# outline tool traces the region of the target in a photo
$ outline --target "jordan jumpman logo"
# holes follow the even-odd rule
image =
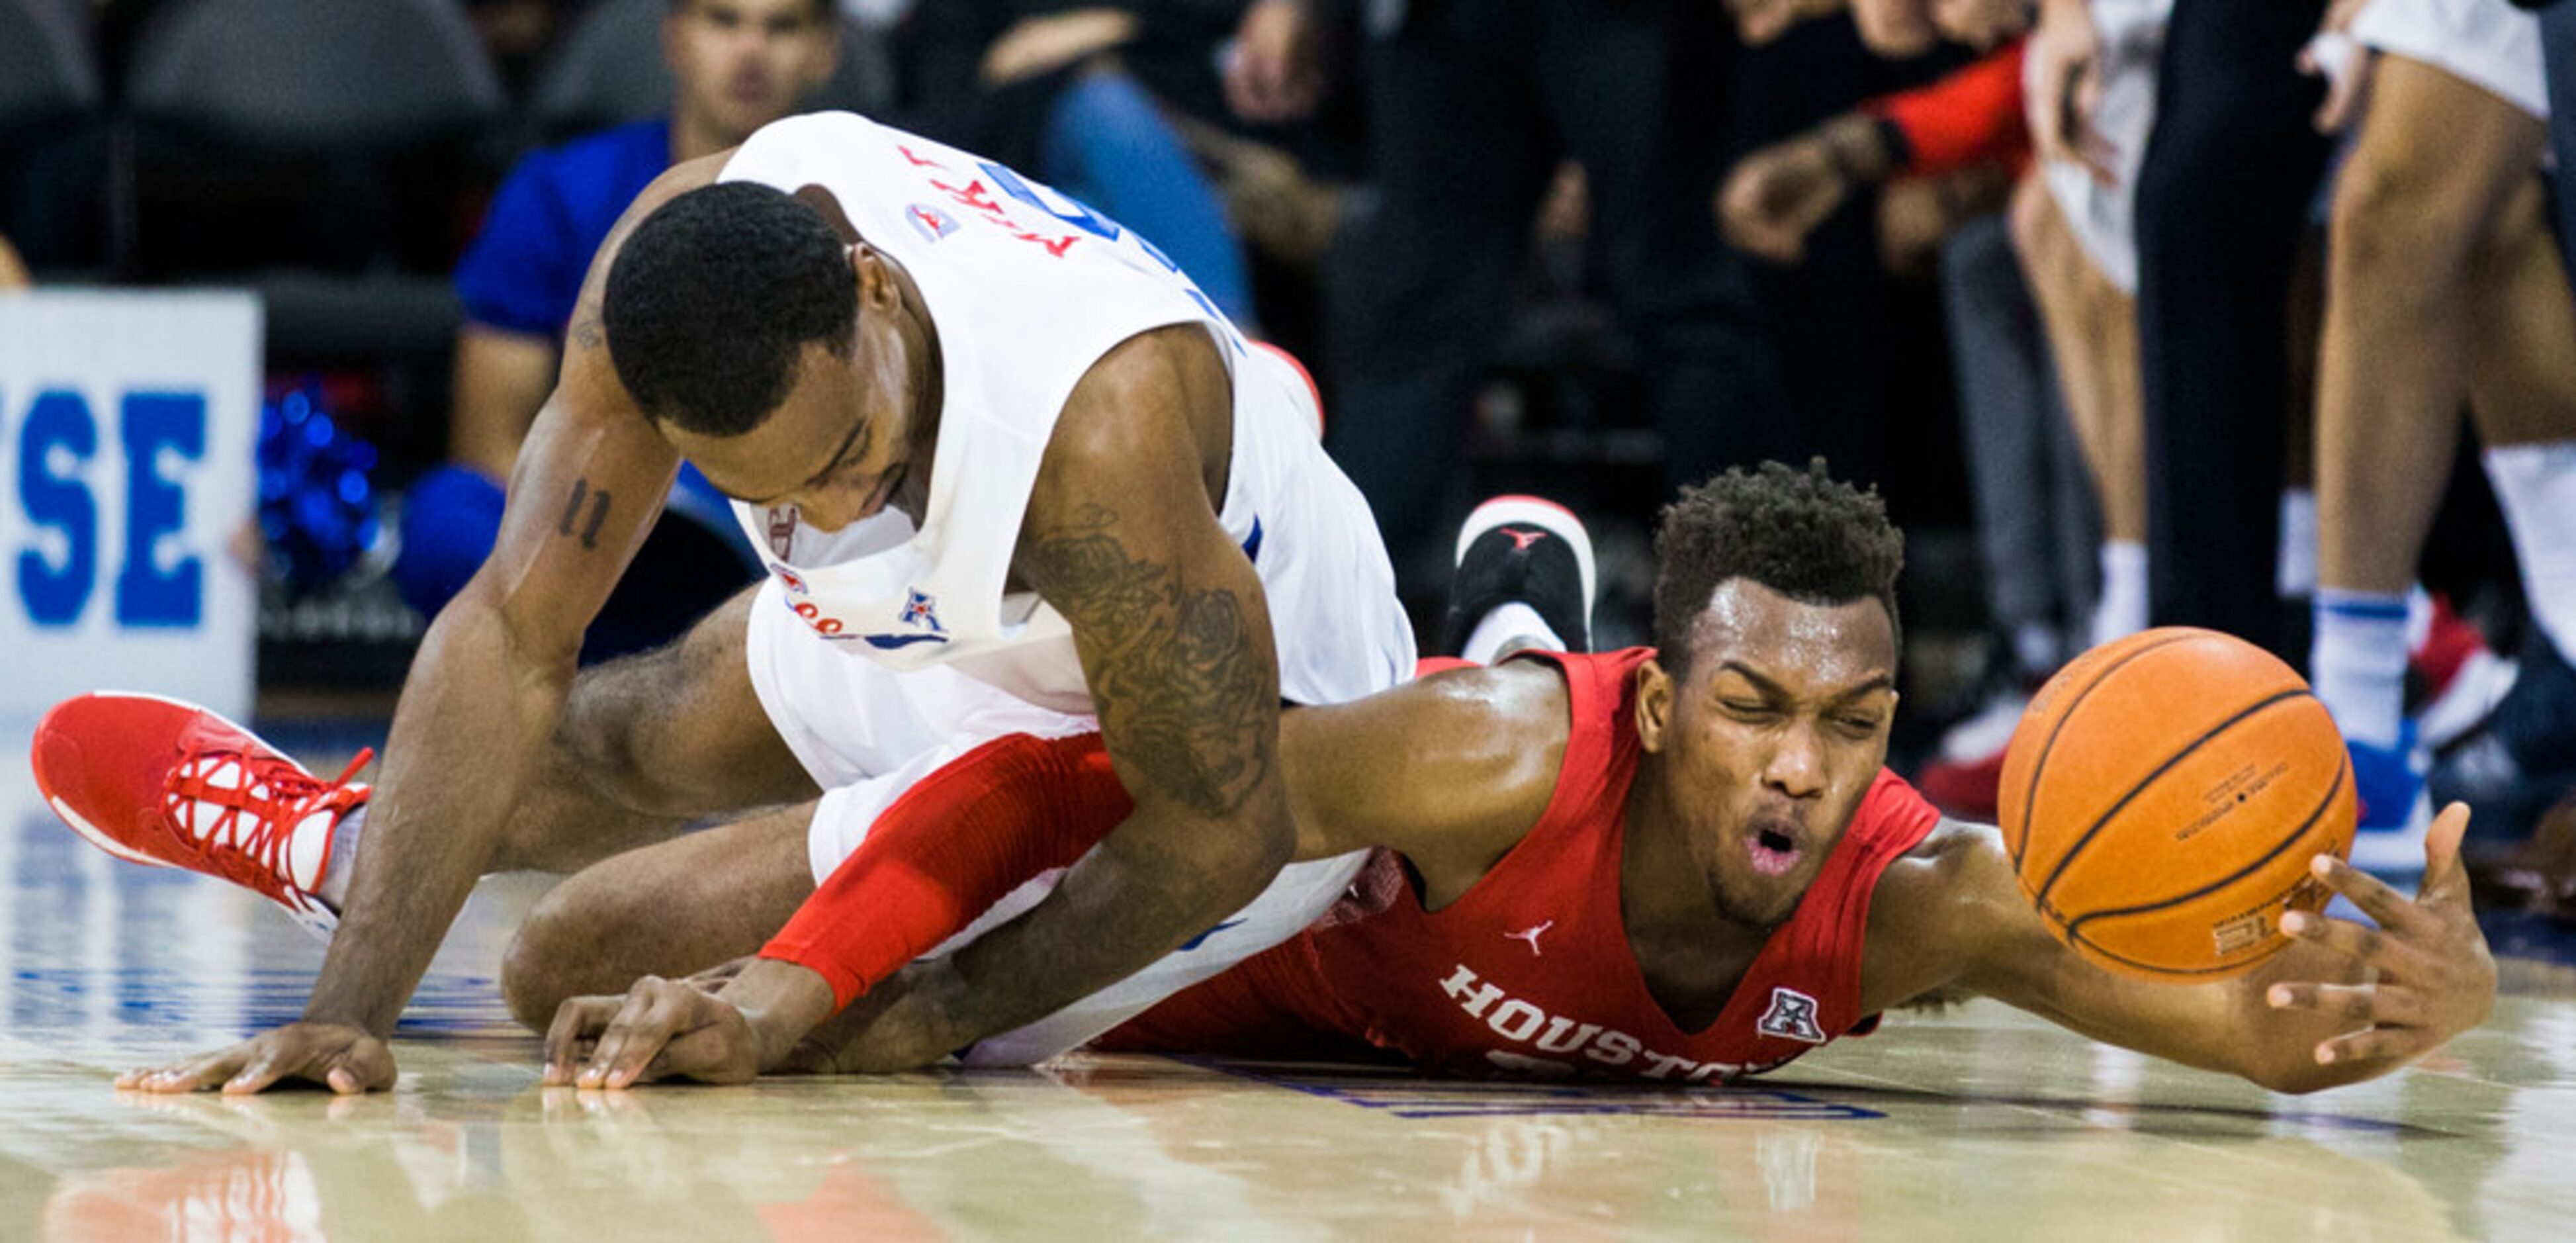
[[[1503,533],[1515,542],[1515,551],[1525,551],[1547,535],[1546,531],[1538,529],[1502,528]]]
[[[1539,937],[1554,926],[1551,919],[1521,931],[1505,933],[1506,938],[1526,941],[1534,956],[1543,956],[1539,943]]]

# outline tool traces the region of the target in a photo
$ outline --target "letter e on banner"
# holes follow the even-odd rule
[[[59,699],[98,688],[149,691],[197,701],[229,715],[246,716],[251,708],[256,644],[256,580],[231,550],[254,519],[262,321],[257,299],[242,292],[65,290],[0,297],[0,666],[0,720],[26,723]]]

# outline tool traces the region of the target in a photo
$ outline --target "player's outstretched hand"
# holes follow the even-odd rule
[[[547,1035],[543,1081],[546,1085],[619,1090],[644,1082],[680,1078],[720,1084],[747,1083],[760,1072],[759,1044],[750,1025],[735,1004],[690,982],[645,975],[623,996],[575,997],[563,1002]]]
[[[300,1021],[258,1035],[230,1047],[183,1062],[127,1072],[114,1081],[118,1089],[160,1093],[184,1093],[219,1089],[228,1094],[256,1093],[282,1083],[315,1084],[343,1095],[390,1089],[396,1081],[396,1066],[387,1044],[362,1028],[339,1023]]]
[[[2350,921],[2294,912],[2282,917],[2283,932],[2351,957],[2368,969],[2361,984],[2279,983],[2268,989],[2267,1000],[2275,1008],[2311,1010],[2342,1021],[2345,1032],[2318,1044],[2314,1055],[2320,1064],[2408,1062],[2486,1020],[2497,990],[2497,973],[2472,909],[2469,880],[2459,854],[2470,811],[2465,804],[2453,803],[2435,819],[2426,844],[2427,869],[2417,896],[2410,901],[2390,886],[2327,854],[2317,857],[2316,875],[2379,923],[2376,929]]]

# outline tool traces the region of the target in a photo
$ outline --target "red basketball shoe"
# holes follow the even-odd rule
[[[75,697],[55,706],[37,726],[32,751],[33,772],[46,801],[73,830],[113,856],[149,865],[185,868],[240,885],[275,901],[297,922],[327,941],[336,925],[336,913],[315,894],[328,864],[333,826],[368,799],[369,787],[349,782],[373,755],[363,750],[336,781],[323,781],[245,729],[211,712],[174,700],[136,693],[105,692]]]

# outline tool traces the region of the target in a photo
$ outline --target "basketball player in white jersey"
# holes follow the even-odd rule
[[[980,984],[924,1036],[952,1049],[1054,1012],[1186,943],[1221,965],[1290,936],[1338,896],[1361,856],[1286,868],[1295,841],[1274,756],[1281,703],[1347,701],[1411,676],[1413,641],[1366,504],[1320,450],[1315,393],[1294,364],[1248,343],[1146,240],[998,164],[845,113],[771,124],[736,150],[674,167],[643,193],[599,252],[571,323],[558,385],[521,453],[499,544],[476,578],[432,626],[396,713],[379,789],[315,782],[246,735],[142,699],[72,701],[134,718],[115,732],[64,719],[37,740],[37,767],[67,821],[116,853],[226,874],[336,935],[302,1022],[126,1083],[164,1090],[253,1090],[297,1078],[345,1092],[390,1087],[395,1067],[382,1042],[478,874],[517,866],[566,869],[671,835],[685,821],[786,803],[796,814],[705,835],[708,850],[794,851],[828,873],[863,826],[839,824],[843,788],[1012,729],[1060,733],[1094,719],[1137,810],[1048,899],[960,959]],[[730,495],[772,574],[669,650],[603,669],[583,713],[564,715],[581,636],[639,544],[683,455]],[[82,818],[80,785],[175,781],[232,809],[221,820]],[[134,760],[48,752],[48,737],[130,738]],[[754,895],[741,914],[774,930],[799,895]]]

